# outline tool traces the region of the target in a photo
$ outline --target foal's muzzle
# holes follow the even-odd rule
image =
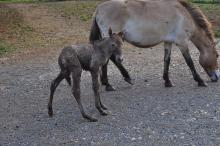
[[[217,82],[220,76],[220,74],[219,70],[217,70],[209,74],[210,77],[212,82]]]
[[[116,62],[121,63],[122,63],[123,59],[123,58],[122,54],[121,56],[117,55],[116,58]]]

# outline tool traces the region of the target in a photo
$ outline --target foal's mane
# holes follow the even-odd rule
[[[183,0],[179,0],[180,4],[187,9],[193,18],[196,24],[205,31],[207,36],[208,36],[209,39],[214,42],[214,34],[212,30],[212,25],[208,20],[207,18],[199,8],[194,6],[188,2],[187,2]]]

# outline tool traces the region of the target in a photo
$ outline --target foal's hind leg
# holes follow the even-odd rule
[[[94,118],[89,116],[89,115],[86,114],[84,110],[81,102],[80,87],[80,81],[82,70],[80,68],[76,69],[74,67],[74,71],[72,73],[72,92],[77,102],[81,113],[83,117],[83,118],[87,119],[92,122],[96,122],[98,120]]]
[[[165,81],[165,87],[171,87],[173,86],[172,83],[169,78],[169,68],[171,56],[172,43],[166,42],[164,42],[164,51],[165,49],[164,56],[164,69],[163,78]]]
[[[100,74],[99,72],[101,71],[92,71],[91,74],[92,78],[92,82],[93,88],[95,99],[95,105],[98,110],[99,111],[101,115],[106,115],[108,114],[104,112],[103,109],[107,109],[102,103],[100,99],[100,95],[99,91],[100,85],[99,76],[100,78]]]
[[[192,60],[187,46],[185,47],[180,46],[180,49],[184,58],[192,73],[194,80],[198,82],[198,86],[207,86],[205,82],[203,80],[199,75],[196,70],[194,64]]]
[[[53,98],[54,93],[57,87],[64,78],[66,77],[67,73],[63,71],[61,71],[57,77],[52,81],[50,89],[50,95],[48,105],[48,112],[49,116],[52,116],[53,114],[52,104]]]

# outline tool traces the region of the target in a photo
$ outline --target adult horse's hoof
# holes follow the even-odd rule
[[[103,116],[107,116],[108,114],[105,112],[103,111],[99,113]]]
[[[198,82],[198,86],[201,87],[207,87],[208,85],[204,82]]]
[[[165,84],[165,87],[173,87],[173,86],[172,82],[168,81],[170,82],[165,82],[164,86]]]
[[[115,91],[115,89],[110,85],[106,85],[106,86],[105,90],[108,91]]]
[[[94,118],[87,119],[91,122],[97,122],[98,120]]]
[[[103,104],[101,104],[101,108],[104,110],[105,110],[109,109]]]
[[[52,117],[53,115],[53,111],[52,110],[50,111],[49,109],[48,113],[49,117]]]
[[[124,80],[128,83],[132,85],[134,84],[132,79],[130,78],[124,78]]]
[[[52,106],[48,105],[48,113],[49,117],[52,117],[53,115],[53,111]]]

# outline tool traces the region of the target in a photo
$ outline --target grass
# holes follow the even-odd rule
[[[41,5],[48,8],[48,10],[54,12],[54,16],[61,15],[68,24],[72,21],[77,22],[77,26],[78,25],[82,25],[82,28],[89,32],[91,19],[96,7],[102,1],[88,1],[54,2],[39,2],[39,0],[0,0],[0,20],[5,20],[0,22],[0,56],[15,51],[20,51],[27,48],[44,48],[52,44],[56,45],[62,42],[68,38],[60,38],[55,40],[50,36],[46,39],[43,32],[37,28],[30,26],[25,22],[25,18],[15,9],[9,7],[4,2],[13,2],[17,3],[28,2],[37,2],[36,7]],[[202,10],[208,17],[211,22],[212,22],[215,34],[218,37],[220,37],[220,4],[201,4],[195,3],[195,5],[199,6]],[[70,26],[74,28],[76,26]],[[41,29],[46,29],[45,27]]]
[[[219,38],[220,38],[220,29],[219,29],[215,31],[215,36]]]
[[[100,2],[101,1],[71,1],[70,5],[68,5],[65,3],[49,3],[48,6],[54,8],[56,11],[57,12],[62,14],[62,16],[68,19],[71,17],[76,17],[80,20],[83,21],[87,21],[91,20],[93,13],[94,12],[96,7]]]
[[[23,17],[17,10],[10,8],[6,5],[4,4],[0,4],[0,20],[4,20],[5,21],[1,21],[0,30],[0,40],[1,40],[0,44],[1,50],[0,48],[1,54],[0,52],[1,55],[7,53],[5,52],[10,52],[10,53],[16,50],[17,49],[12,49],[11,45],[12,46],[15,46],[12,48],[20,48],[18,49],[25,48],[26,46],[25,42],[26,43],[28,42],[28,38],[29,38],[33,37],[31,35],[34,30],[33,28],[24,22],[24,18]]]
[[[25,3],[38,2],[38,0],[0,0],[0,2],[5,3]]]
[[[192,0],[190,1],[194,3],[207,4],[219,4],[220,2],[219,0]]]
[[[6,54],[10,53],[14,51],[14,48],[11,46],[2,41],[0,41],[0,57]]]

